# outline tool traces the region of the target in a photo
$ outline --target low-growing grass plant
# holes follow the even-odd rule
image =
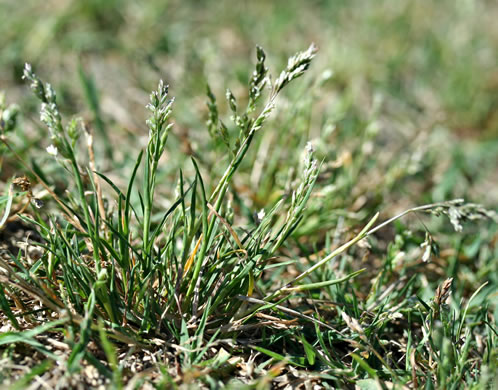
[[[92,366],[96,376],[113,388],[138,388],[148,382],[161,389],[189,384],[217,388],[223,385],[256,388],[317,384],[324,387],[386,388],[396,386],[451,388],[491,386],[497,367],[497,328],[485,297],[493,293],[483,284],[460,303],[453,299],[451,274],[429,296],[421,296],[419,288],[428,280],[418,274],[421,266],[440,254],[434,235],[427,227],[424,239],[412,235],[400,219],[406,215],[426,212],[447,217],[458,232],[464,220],[496,219],[494,212],[459,199],[415,206],[383,222],[370,206],[356,208],[356,225],[343,231],[338,227],[311,246],[304,238],[307,231],[319,231],[320,212],[328,203],[312,192],[329,162],[317,160],[312,142],[306,143],[298,173],[288,181],[287,190],[276,199],[266,201],[262,210],[250,210],[234,184],[243,163],[251,164],[249,150],[267,128],[279,103],[279,95],[307,71],[318,49],[314,45],[291,57],[276,79],[270,76],[263,48],[256,47],[256,66],[248,81],[246,96],[237,97],[227,89],[228,123],[211,88],[207,87],[208,118],[206,126],[221,163],[227,162],[222,175],[213,178],[195,155],[178,173],[174,182],[161,181],[160,168],[169,163],[168,140],[176,125],[172,121],[175,104],[162,80],[149,97],[148,142],[138,156],[124,188],[100,168],[99,142],[112,142],[95,136],[90,126],[82,119],[62,120],[54,88],[36,75],[30,65],[24,67],[24,77],[41,104],[41,121],[51,134],[47,151],[56,161],[68,184],[63,192],[43,168],[22,158],[8,138],[16,125],[17,107],[1,102],[2,151],[19,160],[26,176],[14,178],[0,200],[2,209],[1,229],[17,218],[40,235],[15,253],[10,252],[0,260],[0,307],[10,325],[0,336],[5,358],[14,357],[20,343],[38,352],[38,361],[13,385],[19,387],[58,368],[61,388],[83,380],[89,385],[99,384],[86,370]],[[395,238],[375,265],[368,264],[373,255],[377,232],[395,225]],[[353,187],[366,157],[362,155],[342,183],[346,190]],[[160,186],[175,187],[174,198],[159,201],[157,191]],[[44,200],[33,193],[34,185],[44,187]],[[376,132],[370,127],[365,142]]]

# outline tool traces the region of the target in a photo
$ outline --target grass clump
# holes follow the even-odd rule
[[[101,166],[92,130],[82,119],[74,118],[65,125],[59,110],[56,92],[26,65],[23,74],[41,105],[41,121],[49,131],[51,143],[48,149],[68,183],[64,191],[39,165],[25,161],[16,151],[9,138],[15,126],[16,108],[2,108],[2,139],[5,152],[18,159],[29,177],[45,190],[46,204],[39,208],[28,177],[21,181],[23,193],[15,194],[12,183],[2,201],[4,230],[15,217],[36,230],[36,240],[15,253],[8,251],[0,261],[0,307],[10,325],[0,337],[6,358],[17,359],[20,343],[37,352],[27,375],[13,385],[22,386],[32,377],[62,378],[58,385],[70,387],[82,379],[89,385],[104,383],[116,388],[138,388],[148,382],[159,388],[191,385],[261,388],[315,384],[331,387],[435,386],[445,388],[490,386],[496,366],[496,325],[488,310],[486,283],[476,289],[461,307],[452,296],[452,278],[446,278],[434,291],[417,272],[434,257],[439,257],[438,245],[427,227],[424,240],[414,235],[398,220],[406,214],[428,212],[447,215],[457,231],[466,219],[496,218],[494,212],[460,200],[439,202],[412,208],[376,226],[379,215],[371,204],[356,208],[355,225],[343,231],[337,227],[334,237],[321,231],[316,213],[328,203],[312,193],[325,176],[311,143],[306,143],[300,174],[290,175],[285,190],[277,199],[266,201],[263,210],[250,210],[234,183],[254,155],[249,151],[269,125],[284,90],[307,71],[317,51],[314,45],[290,58],[275,81],[270,77],[263,48],[256,48],[256,67],[248,80],[246,96],[237,98],[229,88],[226,93],[229,125],[211,89],[207,87],[207,132],[221,161],[228,161],[221,175],[206,170],[201,157],[195,156],[176,173],[174,196],[165,200],[158,188],[174,183],[161,180],[161,168],[169,163],[168,141],[176,127],[171,121],[175,104],[162,80],[149,97],[148,141],[130,169],[126,186],[119,186]],[[380,256],[378,231],[397,222],[394,239]],[[352,187],[362,165],[343,176],[345,190]],[[304,229],[316,238],[311,246]],[[376,265],[364,265],[370,258]]]

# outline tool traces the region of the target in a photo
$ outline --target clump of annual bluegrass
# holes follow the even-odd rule
[[[240,133],[235,137],[229,136],[224,123],[219,117],[216,99],[209,89],[209,132],[226,144],[231,157],[228,166],[213,190],[208,194],[196,160],[192,161],[196,175],[187,179],[179,172],[179,195],[169,210],[160,215],[154,201],[160,160],[167,146],[167,139],[173,125],[170,120],[174,100],[168,97],[168,88],[161,80],[147,107],[152,114],[146,123],[149,129],[149,141],[144,152],[139,154],[127,188],[123,192],[103,174],[98,172],[93,151],[93,135],[87,126],[76,118],[64,124],[58,107],[56,91],[36,75],[28,63],[24,70],[24,77],[41,103],[40,119],[49,130],[51,144],[47,149],[72,179],[67,196],[55,195],[46,178],[30,171],[49,191],[60,207],[62,219],[57,214],[37,215],[36,221],[46,241],[46,251],[35,272],[26,272],[23,282],[36,286],[42,301],[51,301],[50,309],[70,324],[77,318],[88,318],[88,331],[93,330],[99,317],[116,332],[124,332],[140,339],[146,335],[178,340],[185,323],[197,324],[194,332],[201,340],[209,319],[216,316],[220,322],[228,323],[242,303],[236,296],[251,293],[266,264],[297,226],[318,174],[318,165],[309,146],[302,185],[294,192],[284,222],[276,227],[274,215],[281,211],[284,199],[265,214],[256,230],[240,238],[227,221],[227,215],[231,212],[226,195],[231,182],[257,133],[262,129],[276,104],[279,93],[307,70],[317,50],[312,44],[309,49],[290,58],[287,65],[273,84],[269,76],[263,49],[257,46],[257,65],[249,81],[247,106],[242,110],[229,89],[226,95],[231,112],[231,119]],[[101,187],[106,181],[116,192],[115,202],[117,211],[110,213],[110,198],[104,202]],[[88,151],[86,157],[79,146],[82,128],[86,134]],[[9,116],[1,125],[7,129],[11,120]],[[17,276],[9,264],[10,276],[16,280]],[[258,109],[267,89],[266,102]],[[135,204],[132,199],[136,193],[140,201]],[[142,166],[141,182],[138,174]]]

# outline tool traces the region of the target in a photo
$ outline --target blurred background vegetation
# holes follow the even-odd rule
[[[324,164],[317,194],[299,234],[316,237],[317,242],[344,217],[358,221],[374,210],[381,210],[385,218],[414,205],[462,197],[494,209],[498,203],[498,59],[498,3],[494,1],[451,0],[429,1],[385,0],[373,2],[355,1],[193,1],[115,1],[26,0],[22,2],[0,1],[0,89],[7,92],[7,103],[20,103],[23,115],[17,134],[17,149],[55,181],[65,177],[57,165],[49,163],[52,157],[32,145],[47,147],[50,142],[38,119],[36,102],[21,79],[24,62],[30,62],[39,76],[53,84],[65,117],[82,116],[96,131],[101,153],[99,168],[120,185],[133,165],[139,148],[144,146],[147,138],[145,102],[160,77],[170,84],[170,94],[176,97],[174,137],[169,139],[169,156],[161,168],[164,181],[160,189],[166,198],[174,189],[179,169],[193,154],[215,183],[227,163],[220,163],[221,146],[209,139],[205,124],[207,113],[205,93],[208,82],[226,113],[224,91],[229,86],[240,101],[247,101],[243,93],[249,77],[257,43],[265,49],[274,77],[289,56],[315,42],[320,50],[311,70],[300,84],[286,91],[275,119],[258,140],[234,185],[234,193],[248,216],[284,193],[306,142],[312,140]],[[492,243],[492,251],[480,261],[486,262],[496,248],[496,232],[484,237],[477,231],[470,241],[475,249],[483,242]],[[4,154],[0,179],[5,181],[17,172],[15,160]]]
[[[496,180],[496,141],[498,133],[498,4],[493,1],[450,0],[417,2],[385,0],[373,3],[360,1],[254,1],[244,2],[222,1],[110,1],[27,0],[20,6],[16,1],[4,1],[0,2],[0,84],[2,90],[8,90],[8,100],[34,108],[34,103],[25,97],[26,87],[21,80],[23,64],[30,61],[38,73],[51,82],[59,94],[59,101],[68,114],[83,113],[85,119],[94,121],[111,138],[121,140],[128,135],[144,135],[144,101],[160,77],[170,84],[172,96],[176,96],[175,113],[179,137],[188,134],[195,144],[204,138],[203,125],[205,118],[205,88],[208,81],[220,100],[228,86],[237,94],[237,87],[242,90],[249,76],[248,61],[254,57],[255,45],[259,44],[267,51],[272,69],[279,69],[289,55],[315,42],[321,49],[308,83],[325,84],[313,90],[314,96],[294,89],[289,102],[302,101],[292,110],[304,110],[307,115],[298,115],[304,123],[290,123],[289,127],[301,127],[290,132],[308,131],[309,138],[316,138],[325,131],[337,130],[335,137],[343,140],[372,118],[376,103],[382,105],[376,114],[382,141],[388,147],[380,153],[387,154],[392,137],[406,143],[414,142],[421,133],[440,131],[438,158],[452,157],[454,163],[442,168],[452,176],[449,184],[439,176],[432,197],[462,196],[473,190],[482,201],[497,203],[496,191],[489,191]],[[333,140],[326,153],[338,152],[338,139]],[[495,176],[491,178],[481,174],[487,169],[494,169]],[[85,87],[85,78],[95,90]]]

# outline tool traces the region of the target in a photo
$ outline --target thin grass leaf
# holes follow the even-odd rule
[[[481,285],[471,296],[468,301],[463,312],[462,317],[460,321],[456,335],[456,340],[460,340],[461,333],[466,320],[467,315],[470,305],[472,301],[479,293],[489,282],[487,281]]]
[[[213,219],[210,226],[208,226],[208,210],[205,190],[203,181],[196,161],[192,157],[192,162],[196,171],[196,179],[199,183],[202,203],[202,231],[203,239],[201,249],[198,258],[197,262],[195,264],[192,277],[189,283],[188,289],[186,295],[186,302],[190,299],[198,280],[201,269],[202,263],[204,259],[207,249],[209,243],[210,235],[214,221]]]
[[[350,355],[353,359],[363,370],[367,372],[369,376],[373,379],[378,380],[378,375],[374,368],[373,368],[360,356],[355,353],[350,353]]]
[[[303,368],[307,366],[304,364],[300,361],[298,361],[303,359],[301,359],[293,357],[287,357],[278,353],[272,351],[263,347],[254,345],[249,346],[253,349],[266,355],[277,361],[281,362],[285,362],[295,366]]]
[[[3,311],[12,324],[17,330],[21,329],[19,324],[15,316],[12,311],[8,302],[5,296],[3,284],[0,284],[0,306]]]
[[[101,319],[98,324],[100,341],[101,343],[111,370],[112,372],[112,384],[113,388],[118,389],[122,389],[123,387],[121,369],[118,363],[116,348],[114,346],[109,340],[106,333],[103,322]]]
[[[92,290],[85,308],[85,316],[79,328],[79,340],[75,344],[67,361],[68,371],[73,373],[78,372],[81,368],[81,361],[87,354],[86,348],[90,340],[91,330],[91,325],[92,317],[96,302],[96,297],[95,292],[96,291]]]
[[[321,289],[322,288],[327,287],[348,281],[354,278],[365,271],[367,269],[361,269],[345,276],[345,277],[338,279],[326,281],[307,284],[297,286],[293,287],[284,288],[280,291],[283,293],[302,291],[317,289]]]
[[[46,356],[54,360],[58,360],[61,358],[50,351],[42,344],[36,340],[36,336],[40,335],[46,332],[54,330],[61,325],[68,322],[68,318],[61,318],[61,319],[45,323],[32,329],[20,332],[5,332],[0,334],[0,345],[8,345],[16,343],[22,343],[33,346],[35,348]]]
[[[299,335],[299,339],[303,346],[309,365],[312,366],[315,364],[315,359],[317,354],[314,347],[309,343],[303,335]]]

